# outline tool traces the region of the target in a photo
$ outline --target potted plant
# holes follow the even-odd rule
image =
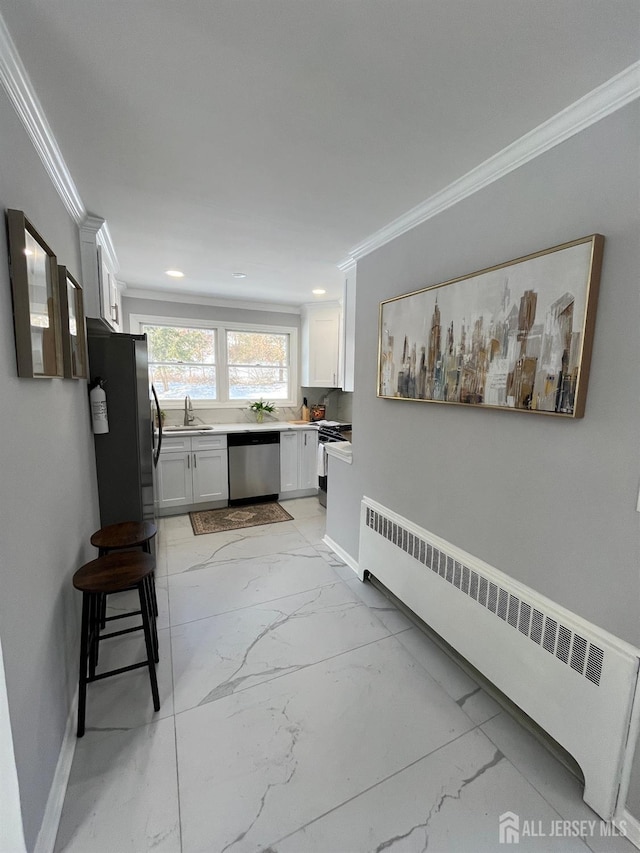
[[[255,413],[257,423],[262,423],[264,419],[264,413],[273,414],[277,409],[274,403],[266,402],[261,398],[261,399],[250,404],[249,409]]]

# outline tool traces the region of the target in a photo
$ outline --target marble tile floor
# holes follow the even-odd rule
[[[499,851],[499,816],[510,810],[544,836],[521,835],[518,851],[634,851],[624,838],[600,838],[598,817],[583,803],[576,779],[377,589],[361,582],[323,543],[324,510],[311,498],[285,502],[294,521],[194,537],[187,515],[161,520],[158,561],[160,713],[153,712],[146,670],[132,672],[89,685],[86,736],[78,741],[55,850],[59,853],[369,853],[420,851]],[[134,634],[108,641],[101,652],[100,667],[118,666],[143,657],[141,636]],[[550,837],[561,821],[596,821],[596,835]],[[110,602],[113,610],[130,607],[126,592]]]

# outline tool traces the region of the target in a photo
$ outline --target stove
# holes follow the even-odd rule
[[[320,445],[334,442],[351,441],[352,431],[352,425],[350,424],[331,421],[318,421],[318,440]],[[318,496],[320,505],[326,507],[327,503],[327,493],[328,483],[326,457],[326,452],[319,463],[318,480],[319,491]]]
[[[335,441],[351,441],[352,424],[327,421],[318,421],[317,424],[319,428],[318,433],[318,438],[319,442],[323,443]]]

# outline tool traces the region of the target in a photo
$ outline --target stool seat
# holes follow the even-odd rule
[[[155,566],[155,560],[151,555],[144,552],[114,552],[98,558],[84,565],[76,571],[73,577],[73,584],[75,588],[83,592],[100,593],[110,593],[124,591],[136,585],[153,573]]]
[[[154,523],[147,521],[143,522],[121,522],[104,527],[94,533],[90,540],[92,545],[102,550],[113,550],[143,546],[157,534],[157,528]]]
[[[157,535],[157,526],[152,522],[125,521],[106,526],[95,532],[90,539],[92,545],[98,548],[98,556],[102,557],[115,551],[141,547],[146,554],[151,554],[151,540]],[[154,577],[152,576],[150,584],[154,617],[158,617],[158,608]],[[106,624],[106,596],[102,601],[103,605],[102,620],[102,628]]]

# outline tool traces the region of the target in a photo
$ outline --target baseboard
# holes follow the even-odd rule
[[[640,821],[625,809],[622,811],[622,815],[620,819],[613,819],[614,826],[618,829],[624,829],[624,833],[626,837],[636,848],[640,849]]]
[[[323,542],[348,566],[353,570],[360,580],[362,580],[362,575],[361,575],[358,562],[339,545],[326,534],[323,538]]]
[[[279,502],[283,502],[292,499],[308,497],[313,497],[318,495],[318,488],[313,488],[311,489],[301,489],[284,492],[279,494],[278,499]]]
[[[161,518],[187,514],[193,512],[203,511],[223,508],[227,508],[229,505],[228,499],[207,502],[196,504],[184,505],[173,507],[163,508],[159,508],[157,512],[158,517]]]
[[[43,819],[34,850],[34,853],[53,853],[54,849],[77,741],[76,734],[77,707],[78,701],[78,691],[77,687],[71,704],[56,768],[52,782]]]

